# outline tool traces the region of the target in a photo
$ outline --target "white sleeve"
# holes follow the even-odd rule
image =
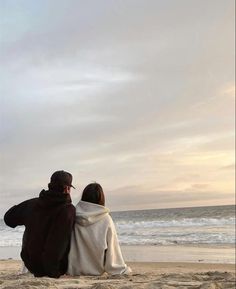
[[[121,251],[119,244],[115,227],[113,222],[111,218],[110,219],[110,226],[108,227],[107,236],[107,249],[105,253],[105,271],[113,275],[122,274],[127,274],[131,273],[131,269],[125,264]]]

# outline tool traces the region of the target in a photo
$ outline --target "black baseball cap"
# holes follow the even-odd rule
[[[63,170],[61,170],[53,173],[50,180],[50,184],[54,185],[69,186],[75,189],[75,188],[72,184],[72,175],[70,173]]]

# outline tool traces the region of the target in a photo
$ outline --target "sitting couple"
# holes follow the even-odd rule
[[[102,187],[96,183],[89,184],[83,191],[81,199],[75,208],[71,203],[70,192],[72,185],[72,175],[64,171],[56,171],[51,177],[48,189],[41,192],[38,198],[34,198],[23,202],[9,209],[4,216],[4,220],[7,225],[13,228],[19,225],[24,225],[25,227],[22,244],[21,257],[27,269],[36,277],[49,276],[47,277],[57,278],[64,274],[68,274],[73,276],[80,275],[100,275],[105,272],[112,274],[125,274],[130,273],[130,269],[124,262],[119,245],[116,232],[115,227],[108,210],[105,206],[105,198]]]

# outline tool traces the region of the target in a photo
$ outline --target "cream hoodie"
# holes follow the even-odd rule
[[[72,233],[68,264],[68,274],[75,276],[76,275],[100,275],[105,272],[115,275],[116,274],[127,274],[131,272],[131,270],[124,262],[118,241],[115,226],[107,208],[103,206],[87,202],[81,201],[76,205],[76,223]]]

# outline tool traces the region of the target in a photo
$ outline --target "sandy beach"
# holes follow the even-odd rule
[[[235,267],[234,248],[223,247],[219,249],[212,247],[208,248],[191,246],[187,247],[169,246],[158,247],[150,246],[122,246],[122,251],[126,261],[133,271],[129,276],[110,276],[106,274],[99,276],[82,276],[78,277],[64,276],[58,279],[44,278],[36,278],[29,274],[21,274],[22,266],[19,255],[20,247],[6,247],[0,250],[1,255],[0,264],[0,289],[6,289],[15,288],[19,289],[36,288],[54,288],[73,289],[77,288],[106,289],[172,289],[177,288],[188,289],[235,289]]]
[[[179,288],[185,289],[189,288],[194,289],[226,289],[235,288],[235,276],[234,272],[235,266],[232,264],[212,264],[185,263],[145,262],[130,262],[129,264],[132,268],[133,271],[131,275],[127,276],[110,276],[106,274],[99,276],[83,276],[77,277],[63,276],[59,279],[43,278],[36,278],[29,274],[20,274],[21,268],[21,261],[15,260],[0,260],[0,289],[7,289],[14,288],[23,289],[32,288],[51,289],[55,288],[72,289],[80,288],[103,289],[170,289]]]

